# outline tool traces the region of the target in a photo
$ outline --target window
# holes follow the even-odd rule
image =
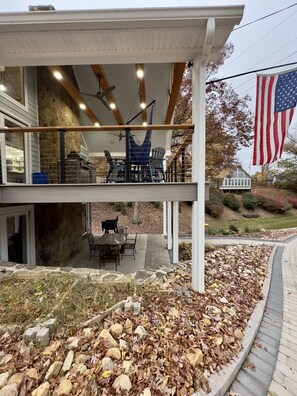
[[[21,104],[25,105],[25,100],[24,77],[24,69],[21,67],[6,67],[2,75],[2,79],[1,83],[5,88],[4,94],[8,95],[10,97]]]
[[[20,132],[13,133],[9,132],[5,132],[5,152],[6,164],[7,178],[7,182],[18,183],[25,183],[25,164],[24,133]],[[5,122],[5,126],[10,127],[16,126],[16,124],[6,119]]]

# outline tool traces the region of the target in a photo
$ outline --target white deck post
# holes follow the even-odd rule
[[[164,201],[163,204],[163,235],[166,236],[167,234],[167,216],[166,218],[167,214],[167,202]]]
[[[192,209],[192,286],[194,290],[203,293],[204,291],[204,276],[205,266],[204,262],[205,258],[204,248],[205,242],[205,229],[204,231],[205,217],[204,209],[205,203],[205,67],[196,54],[194,61],[192,71],[193,86],[192,99],[192,119],[195,129],[193,134],[192,151],[192,178],[193,182],[197,182],[197,201],[194,201]]]
[[[172,203],[173,202],[169,201],[167,203],[167,249],[170,250],[172,249]]]
[[[173,204],[173,263],[178,263],[179,259],[179,203],[178,201],[174,201]]]

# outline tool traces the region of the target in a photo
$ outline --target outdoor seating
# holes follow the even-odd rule
[[[165,149],[162,147],[156,147],[152,149],[152,154],[149,160],[149,164],[150,170],[152,177],[152,182],[159,182],[163,180],[165,183],[166,179],[163,164],[164,159],[165,155]]]
[[[114,263],[115,265],[115,269],[116,271],[119,264],[120,266],[121,258],[121,245],[117,245],[103,244],[105,245],[101,245],[100,264],[101,262],[104,266],[107,263]]]
[[[93,234],[92,233],[88,233],[87,235],[89,248],[90,255],[89,256],[89,260],[93,257],[99,257],[100,259],[100,254],[101,250],[100,245],[96,244],[94,238]]]
[[[106,178],[106,182],[109,183],[114,183],[125,182],[125,162],[123,159],[119,159],[113,158],[108,150],[104,150],[105,157],[107,162],[109,166],[109,170],[107,175]]]
[[[125,248],[124,255],[129,255],[134,257],[135,260],[135,254],[137,254],[136,248],[137,236],[138,234],[136,233],[134,238],[127,238],[124,244],[124,250]]]

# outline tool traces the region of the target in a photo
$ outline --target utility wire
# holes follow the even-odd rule
[[[226,64],[225,68],[227,67],[244,54],[250,49],[260,42],[261,41],[266,37],[273,31],[286,21],[288,19],[292,16],[297,12],[297,9],[296,11],[287,17],[277,25],[269,31],[263,36],[255,42],[245,50],[236,57],[231,60],[228,64]]]
[[[297,3],[295,3],[291,5],[279,10],[274,12],[270,14],[268,14],[262,17],[250,22],[240,26],[232,30],[234,31],[238,30],[242,28],[250,25],[262,20],[279,13],[283,11],[288,9],[297,5]]]
[[[278,68],[288,66],[297,64],[297,62],[294,62],[290,63],[281,65],[268,67],[254,70],[226,77],[206,82],[206,85],[226,80],[233,78],[239,77],[245,75],[246,75],[257,72],[262,71]],[[297,51],[288,56],[288,57],[284,58],[285,59],[287,58],[296,53],[297,53]]]

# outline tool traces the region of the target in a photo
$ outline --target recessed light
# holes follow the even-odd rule
[[[112,110],[116,109],[116,104],[114,103],[110,103],[109,105]]]
[[[143,126],[147,126],[148,125],[147,122],[143,122],[142,124]]]
[[[4,84],[0,84],[0,91],[4,91],[3,92],[7,90],[6,86]]]
[[[138,78],[141,79],[144,77],[144,73],[143,69],[139,68],[140,69],[137,69],[136,73]]]
[[[84,103],[80,103],[79,106],[82,110],[85,110],[86,109],[86,105]]]
[[[99,122],[95,122],[94,126],[97,127],[101,126],[100,125]]]
[[[64,79],[63,78],[63,77],[61,73],[59,71],[55,70],[53,73],[54,77],[58,80]]]
[[[146,107],[146,103],[142,102],[141,104],[140,102],[140,107],[143,109],[147,108]]]

